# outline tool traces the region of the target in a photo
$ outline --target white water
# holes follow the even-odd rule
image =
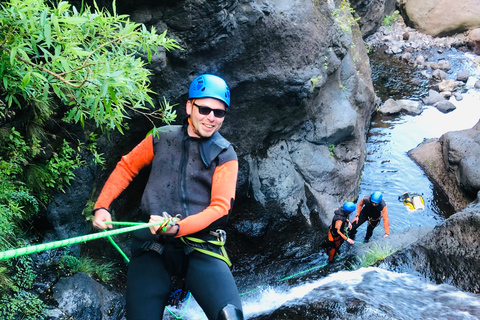
[[[245,320],[264,314],[268,314],[284,305],[292,303],[297,304],[304,302],[328,300],[343,305],[354,299],[366,302],[369,314],[377,314],[379,319],[451,319],[459,320],[480,319],[480,296],[463,292],[450,285],[437,285],[428,283],[422,278],[407,273],[395,273],[379,268],[368,267],[353,271],[343,271],[332,274],[322,279],[289,288],[281,288],[270,287],[261,289],[242,297]],[[176,309],[172,309],[178,317],[184,313],[183,319],[202,320],[206,319],[205,315],[193,298],[188,302]]]

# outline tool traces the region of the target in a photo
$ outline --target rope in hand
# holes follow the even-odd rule
[[[0,253],[0,260],[7,260],[12,258],[58,248],[84,242],[112,236],[154,226],[159,226],[163,228],[172,221],[172,218],[166,218],[163,220],[149,223],[115,222],[108,222],[108,224],[115,224],[132,225],[128,227],[91,234],[71,238],[52,242],[28,246],[21,248],[7,250]]]

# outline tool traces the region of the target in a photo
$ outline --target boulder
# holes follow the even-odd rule
[[[470,198],[474,198],[480,189],[480,121],[471,129],[449,132],[440,137],[440,141],[442,144],[444,165],[447,170],[455,172],[456,180],[457,183]]]
[[[464,70],[460,72],[457,75],[457,81],[465,82],[465,83],[467,82],[470,75],[470,74],[469,70]]]
[[[457,82],[455,80],[451,79],[443,79],[438,85],[439,92],[440,91],[448,91],[452,92],[456,90],[458,86]]]
[[[474,200],[480,190],[480,168],[478,159],[480,159],[480,121],[471,129],[449,132],[443,135],[438,139],[432,139],[424,141],[414,149],[410,150],[408,154],[424,171],[444,192],[455,211],[459,211],[463,209]]]
[[[439,37],[460,33],[480,27],[480,3],[476,0],[466,0],[459,3],[454,1],[446,0],[398,0],[399,8],[407,24],[423,33],[434,36]]]
[[[434,105],[437,109],[443,113],[447,113],[452,111],[456,109],[456,106],[451,102],[447,100],[444,100],[439,102]],[[449,97],[451,94],[451,93],[447,96]]]
[[[452,216],[445,221],[437,225],[432,232],[428,234],[416,243],[407,247],[384,259],[384,263],[390,269],[404,272],[410,270],[421,274],[438,284],[443,283],[451,284],[465,291],[480,293],[480,257],[480,236],[480,204],[474,202],[462,211]]]
[[[383,115],[391,115],[400,113],[404,113],[412,115],[417,115],[421,114],[422,110],[421,104],[417,101],[410,100],[404,99],[396,100],[392,99],[388,99],[377,111]]]
[[[111,291],[88,276],[84,273],[80,272],[71,277],[61,279],[53,287],[53,297],[58,304],[57,309],[50,315],[50,319],[54,320],[67,319],[95,319],[114,320],[121,319],[125,312],[125,301],[122,294]],[[62,317],[58,318],[52,318],[58,313],[58,309],[62,311]]]
[[[480,28],[476,28],[476,29],[471,30],[468,35],[468,40],[472,47],[475,54],[480,55]]]
[[[439,102],[444,101],[445,99],[440,93],[434,90],[430,89],[429,88],[428,95],[428,96],[423,99],[423,103],[426,105],[434,105]]]

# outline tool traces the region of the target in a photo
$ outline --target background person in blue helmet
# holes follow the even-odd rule
[[[358,202],[357,206],[357,210],[356,217],[352,221],[352,228],[349,234],[352,239],[354,239],[358,229],[364,222],[368,221],[368,224],[365,238],[365,242],[369,241],[373,233],[374,228],[379,224],[381,218],[383,218],[384,227],[385,231],[384,237],[387,237],[389,234],[389,221],[388,217],[387,206],[383,199],[383,195],[380,191],[375,191],[369,196],[365,196]]]
[[[347,232],[347,228],[351,229],[352,225],[349,221],[349,217],[350,213],[354,211],[356,207],[353,202],[345,202],[341,208],[337,208],[334,212],[334,216],[331,224],[329,228],[328,237],[328,247],[327,251],[329,263],[334,262],[335,255],[339,254],[339,250],[344,241],[346,241],[353,246],[354,241],[348,237]]]
[[[233,145],[218,133],[230,105],[230,89],[222,78],[208,73],[197,77],[191,84],[186,109],[187,117],[182,125],[162,126],[158,136],[149,135],[130,152],[121,159],[107,181],[95,205],[93,226],[100,229],[106,229],[111,217],[109,210],[111,204],[139,173],[142,168],[151,165],[151,171],[141,201],[141,207],[144,221],[163,221],[162,213],[178,217],[175,222],[164,227],[152,227],[134,232],[132,243],[132,257],[128,266],[126,302],[128,320],[162,320],[165,307],[172,289],[172,279],[184,279],[186,286],[210,320],[243,320],[242,306],[237,287],[229,267],[230,263],[223,246],[226,234],[221,228],[225,226],[233,206],[238,172],[238,161]]]

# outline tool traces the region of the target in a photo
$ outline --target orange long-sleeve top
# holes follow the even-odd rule
[[[236,184],[238,172],[238,161],[234,159],[221,164],[216,167],[212,177],[210,204],[203,210],[197,213],[192,214],[177,222],[180,227],[176,237],[179,237],[199,232],[205,229],[213,223],[218,220],[228,216],[235,197]],[[128,186],[131,182],[139,173],[141,169],[151,164],[155,157],[153,136],[149,135],[129,153],[123,156],[106,182],[99,196],[94,208],[109,208],[111,204]]]
[[[381,215],[382,215],[385,232],[385,234],[389,235],[389,220],[388,215],[387,206],[386,203],[381,211]],[[359,202],[357,206],[357,212],[356,216],[358,217],[363,208],[365,204],[364,201],[365,197],[359,201]],[[367,196],[366,201],[369,201]]]

